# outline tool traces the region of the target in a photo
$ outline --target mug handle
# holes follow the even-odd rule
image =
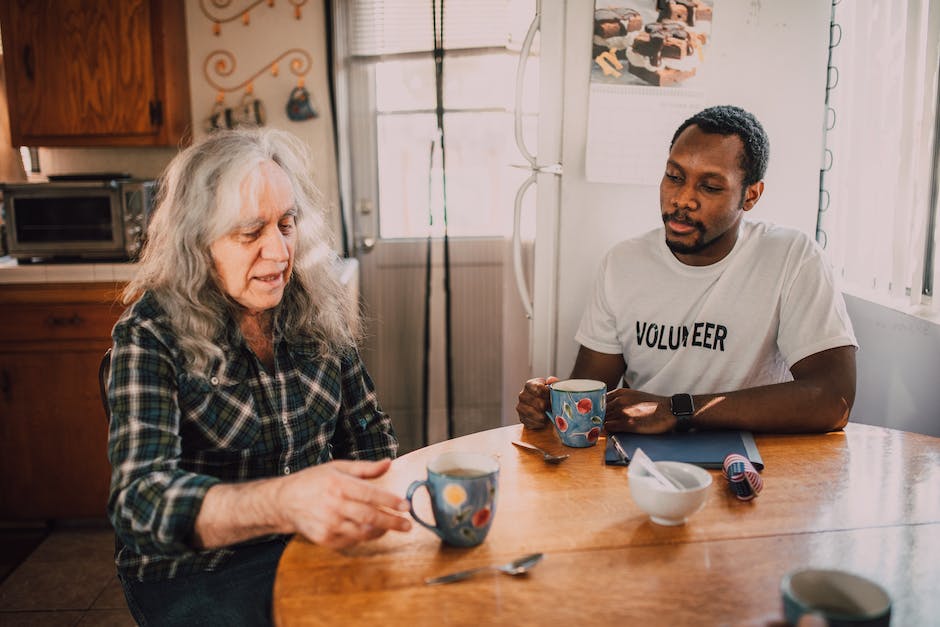
[[[436,526],[428,524],[417,515],[414,509],[412,498],[415,491],[422,486],[431,493],[428,489],[428,482],[425,480],[418,480],[411,483],[406,493],[406,500],[408,500],[410,507],[409,511],[411,515],[417,522],[443,539],[443,534]]]

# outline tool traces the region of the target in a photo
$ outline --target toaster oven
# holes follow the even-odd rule
[[[7,254],[22,261],[53,260],[134,260],[143,245],[155,195],[156,181],[125,178],[97,178],[80,175],[73,178],[67,176],[44,182],[0,184],[3,200]]]

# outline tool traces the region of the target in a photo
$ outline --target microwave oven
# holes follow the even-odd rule
[[[3,202],[7,254],[22,261],[89,260],[107,260],[122,261],[135,259],[143,244],[155,196],[156,182],[152,180],[120,179],[114,178],[86,180],[83,176],[65,177],[46,182],[0,184]]]

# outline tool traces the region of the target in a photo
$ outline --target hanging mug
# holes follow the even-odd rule
[[[237,126],[246,127],[263,126],[266,118],[265,111],[263,104],[259,99],[246,93],[242,99],[237,111],[236,122]]]
[[[286,108],[287,114],[290,120],[297,121],[302,121],[317,117],[318,114],[312,106],[309,92],[304,87],[298,86],[293,89],[290,95]]]
[[[233,116],[233,112],[231,108],[224,107],[223,103],[216,102],[210,115],[206,122],[206,131],[209,132],[232,128],[234,123]]]

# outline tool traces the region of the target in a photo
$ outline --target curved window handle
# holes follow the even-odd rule
[[[532,320],[533,316],[533,305],[529,297],[529,292],[522,265],[522,249],[520,229],[521,220],[522,200],[527,190],[536,182],[538,171],[533,171],[529,177],[522,183],[516,193],[514,204],[514,218],[512,244],[513,264],[517,288],[527,319]]]
[[[534,37],[540,26],[540,2],[537,1],[536,12],[524,39],[519,55],[519,61],[517,67],[515,89],[514,120],[514,130],[516,145],[521,153],[531,166],[536,167],[536,157],[532,155],[525,145],[522,130],[522,96],[524,84],[525,70]]]

